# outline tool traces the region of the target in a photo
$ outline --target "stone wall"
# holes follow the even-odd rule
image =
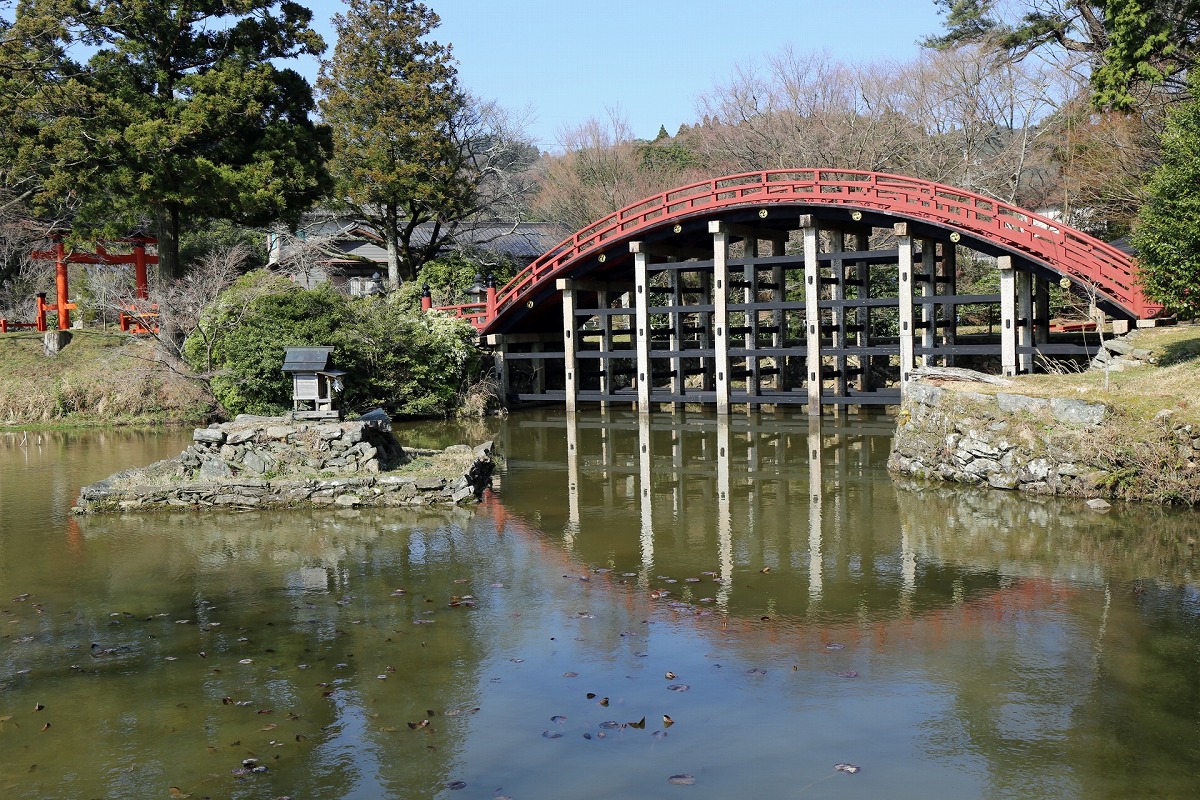
[[[1082,448],[1084,431],[1105,424],[1107,406],[1075,400],[1038,398],[1009,393],[989,394],[914,380],[906,388],[888,465],[890,470],[903,475],[1046,494],[1094,496],[1101,492],[1108,472],[1091,463]]]
[[[114,475],[82,490],[76,509],[78,513],[194,507],[256,508],[404,506],[458,503],[478,498],[490,483],[494,467],[491,442],[475,447],[457,445],[442,451],[404,449],[395,438],[386,415],[379,411],[350,422],[314,422],[241,415],[232,422],[194,430],[193,443],[178,457]]]

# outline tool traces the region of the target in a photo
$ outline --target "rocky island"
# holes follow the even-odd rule
[[[263,509],[308,507],[419,506],[476,502],[490,485],[495,466],[491,441],[476,446],[456,445],[440,451],[402,447],[393,434],[388,416],[380,410],[350,421],[310,421],[281,417],[238,416],[233,421],[195,429],[192,444],[177,457],[119,473],[82,489],[75,513],[191,508]]]

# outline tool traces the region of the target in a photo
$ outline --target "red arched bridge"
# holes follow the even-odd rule
[[[1089,356],[1097,343],[1058,335],[1049,315],[1051,291],[1064,291],[1086,310],[1098,308],[1123,321],[1151,318],[1162,309],[1141,296],[1132,259],[1118,248],[1042,215],[962,189],[910,177],[862,171],[802,169],[743,173],[688,185],[649,197],[587,226],[533,262],[504,287],[488,289],[486,301],[444,308],[471,321],[500,355],[505,393],[518,399],[576,402],[633,400],[641,409],[657,403],[774,404],[805,403],[816,413],[822,405],[894,404],[909,373],[918,364],[991,363],[1005,374],[1032,371],[1040,359]],[[990,292],[960,293],[958,285],[969,265],[974,286],[991,286]]]

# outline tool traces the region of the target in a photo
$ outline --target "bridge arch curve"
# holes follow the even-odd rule
[[[706,401],[711,396],[720,410],[731,402],[807,402],[811,411],[827,401],[845,404],[895,403],[899,390],[870,388],[862,378],[883,355],[900,364],[896,383],[902,384],[913,364],[952,364],[956,355],[995,353],[1007,374],[1031,370],[1034,356],[1071,350],[1047,340],[1046,288],[1051,281],[1074,287],[1118,319],[1149,319],[1161,310],[1140,294],[1134,261],[1118,248],[1040,214],[956,187],[899,175],[851,170],[797,169],[740,173],[679,187],[644,199],[588,225],[534,261],[483,303],[447,308],[470,319],[503,353],[530,360],[505,344],[537,340],[541,374],[559,375],[568,407],[580,399],[610,400],[636,390],[637,403]],[[954,283],[955,254],[960,246],[998,258],[1002,293],[995,297],[957,295]],[[956,307],[982,301],[1000,306],[1003,323],[999,342],[964,345],[954,335]],[[870,265],[890,263],[898,284],[893,300],[866,296]],[[893,340],[870,340],[871,314],[898,313]],[[805,301],[784,298],[784,261],[789,275],[804,273]],[[796,372],[799,385],[787,387],[782,377],[773,379],[781,391],[764,391],[762,373],[782,374]],[[612,356],[612,319],[622,317],[626,350]],[[602,328],[599,355],[584,342],[585,323]],[[894,249],[867,244],[871,233],[889,233]],[[618,368],[634,376],[626,386],[612,379],[622,360],[637,365]],[[848,388],[847,376],[857,371],[859,391]],[[730,242],[744,242],[730,266]],[[600,369],[586,370],[580,362],[598,358]],[[760,255],[759,243],[767,241],[771,256]],[[657,304],[641,294],[669,296]],[[542,386],[535,394],[558,395]]]

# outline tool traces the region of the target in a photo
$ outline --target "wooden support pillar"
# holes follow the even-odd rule
[[[546,359],[544,357],[535,359],[534,360],[535,367],[534,372],[533,388],[535,394],[545,394],[546,388]],[[534,342],[531,347],[532,352],[537,353],[544,353],[545,347],[542,342]]]
[[[679,396],[683,395],[685,390],[685,380],[683,359],[679,353],[683,347],[685,339],[684,326],[685,316],[680,311],[674,310],[669,314],[670,326],[670,349],[674,354],[671,359],[671,367],[673,374],[671,380],[672,394]],[[671,304],[675,309],[681,308],[683,304],[682,275],[679,270],[674,270],[669,273],[671,293]],[[682,407],[682,401],[676,400],[672,402],[672,411],[679,411]]]
[[[700,337],[699,346],[703,351],[713,347],[714,313],[701,313],[700,318]],[[701,390],[706,391],[715,391],[715,367],[714,360],[701,356],[699,367],[704,370],[701,377]],[[705,301],[715,303],[712,287],[712,273],[704,271],[699,274],[700,284],[700,297],[705,298]]]
[[[820,315],[819,304],[821,290],[818,251],[819,230],[815,219],[810,215],[804,215],[799,219],[803,239],[804,269],[807,395],[807,408],[809,416],[821,416],[822,379]]]
[[[943,242],[941,246],[942,250],[942,256],[941,269],[944,280],[944,293],[952,297],[957,296],[957,245],[952,242]],[[943,331],[943,345],[952,350],[957,338],[958,309],[955,303],[951,302],[945,306],[946,312],[945,327]],[[953,367],[956,359],[952,353],[944,357],[944,365]]]
[[[611,391],[613,385],[610,375],[612,364],[609,354],[612,349],[612,314],[605,313],[600,316],[600,350],[602,354],[599,360],[599,389],[602,396],[608,395]],[[610,293],[606,290],[598,290],[597,295],[599,308],[608,311],[610,307]],[[606,409],[609,401],[601,399],[601,410]]]
[[[921,252],[922,279],[920,289],[922,299],[935,300],[937,293],[937,274],[936,243],[931,239],[922,239]],[[921,310],[922,331],[921,336],[922,347],[927,350],[936,348],[939,317],[937,304],[922,303]],[[924,366],[932,366],[938,363],[937,357],[927,355],[923,357]]]
[[[834,276],[833,299],[839,301],[846,300],[846,285],[845,264],[841,256],[845,249],[845,236],[841,230],[829,231],[831,238],[831,268]],[[847,346],[846,335],[846,322],[845,305],[835,304],[832,310],[833,318],[832,347],[836,349],[843,349]],[[835,394],[842,397],[846,396],[848,387],[847,376],[847,356],[843,353],[839,353],[834,357],[835,371]],[[835,413],[840,414],[846,409],[846,405],[838,403],[835,407]]]
[[[1035,346],[1040,346],[1049,343],[1050,319],[1050,297],[1048,281],[1039,276],[1034,276],[1033,297],[1033,338]]]
[[[746,378],[746,392],[749,397],[759,395],[760,386],[759,375],[759,359],[755,354],[746,355],[745,364],[747,373]],[[750,305],[757,301],[757,291],[758,283],[756,266],[752,262],[744,267],[743,276],[745,284],[743,291],[743,304]],[[744,314],[747,331],[743,339],[744,347],[752,352],[757,349],[759,320],[757,312],[748,309]],[[759,254],[758,241],[756,237],[744,238],[745,259],[756,259]]]
[[[650,410],[650,402],[652,386],[652,378],[650,356],[651,334],[649,314],[649,255],[641,242],[631,242],[629,246],[634,255],[635,277],[634,301],[635,305],[635,322],[633,331],[636,351],[636,377],[637,409],[639,414],[648,414]]]
[[[786,337],[786,325],[785,312],[781,309],[774,309],[771,315],[771,324],[775,331],[771,337],[771,346],[776,349],[783,348]],[[771,301],[777,303],[783,302],[786,296],[785,273],[783,264],[774,264],[771,269],[771,281],[775,287],[771,292]],[[773,360],[776,373],[773,378],[772,386],[777,391],[785,391],[786,357],[776,355]],[[787,238],[776,238],[771,240],[772,246],[771,257],[780,257],[786,255]]]
[[[509,345],[507,339],[504,335],[493,334],[487,337],[487,342],[493,349],[500,386],[500,393],[502,401],[507,404],[511,390],[511,379],[508,359]]]
[[[866,304],[859,307],[856,321],[859,327],[856,341],[860,347],[866,348],[871,345],[870,308]],[[862,300],[870,299],[870,266],[866,260],[856,261],[855,273],[858,284],[857,297]],[[859,356],[859,365],[860,371],[857,377],[857,389],[862,392],[868,392],[873,388],[871,377],[871,356],[863,354]],[[870,243],[869,233],[862,232],[855,235],[855,249],[859,252],[869,251]]]
[[[1024,375],[1032,372],[1034,356],[1032,352],[1027,349],[1033,346],[1033,318],[1034,310],[1032,280],[1031,272],[1020,270],[1016,272],[1017,330],[1017,341],[1020,348],[1017,361],[1019,372]]]
[[[893,229],[898,241],[898,285],[900,374],[902,391],[910,379],[910,374],[915,365],[914,342],[913,242],[908,223],[895,223]]]
[[[576,314],[577,306],[577,296],[573,281],[569,279],[558,279],[557,288],[562,291],[564,370],[565,399],[566,413],[572,415],[576,414],[579,386],[579,381],[577,365],[578,333]]]
[[[722,222],[710,221],[709,230],[713,237],[713,335],[716,406],[718,416],[728,414],[730,405],[730,379],[728,317],[728,257],[730,236]]]
[[[1004,376],[1012,376],[1017,374],[1018,366],[1016,349],[1017,343],[1016,325],[1017,307],[1016,273],[1011,256],[998,256],[997,263],[1000,280],[1000,302],[1001,322],[1000,326],[1001,342],[1001,369]]]

